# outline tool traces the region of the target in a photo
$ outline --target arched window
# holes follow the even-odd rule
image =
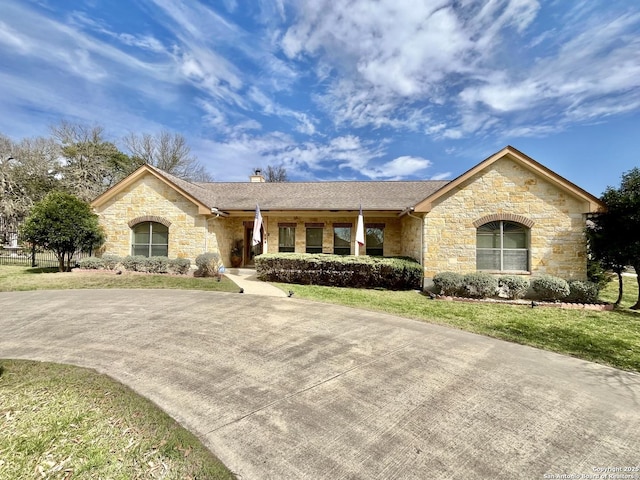
[[[515,222],[500,220],[486,223],[477,228],[476,270],[507,271],[529,271],[529,229],[523,225]]]
[[[160,223],[154,222],[141,222],[132,227],[132,255],[139,255],[147,257],[154,256],[168,256],[168,245],[169,231],[168,227]]]

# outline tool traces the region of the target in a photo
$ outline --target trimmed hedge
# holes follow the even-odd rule
[[[572,280],[568,282],[570,292],[566,299],[568,302],[584,303],[588,304],[593,303],[597,303],[599,292],[598,284],[588,281]]]
[[[85,257],[87,258],[80,259],[78,263],[80,269],[101,269],[105,268],[104,262],[101,258],[93,257]]]
[[[563,279],[547,275],[543,275],[532,280],[531,285],[534,291],[540,300],[547,301],[557,301],[565,299],[570,293],[569,283]]]
[[[494,276],[485,272],[474,272],[464,275],[463,280],[463,286],[461,292],[462,296],[472,298],[484,298],[496,296],[498,285],[498,279]]]
[[[265,281],[299,284],[360,288],[383,288],[393,290],[422,289],[423,270],[421,265],[411,258],[401,257],[346,256],[327,254],[277,253],[279,254],[262,254],[255,258],[256,269],[258,278]]]
[[[498,289],[501,294],[512,300],[524,298],[528,291],[530,286],[530,283],[528,279],[519,276],[511,275],[506,275],[498,278]]]
[[[434,275],[432,280],[436,289],[436,293],[447,296],[455,296],[459,295],[463,288],[464,282],[464,275],[454,272],[442,272]]]
[[[147,257],[141,256],[133,256],[121,257],[114,255],[104,255],[100,258],[96,257],[89,257],[79,260],[79,267],[82,269],[102,269],[113,270],[120,268],[131,271],[154,273],[168,273],[184,275],[188,273],[192,264],[189,259],[180,258],[172,259],[162,256]]]
[[[194,272],[194,276],[205,277],[214,277],[219,275],[219,268],[222,264],[220,256],[218,253],[207,252],[197,256],[195,261],[197,268],[196,272]]]

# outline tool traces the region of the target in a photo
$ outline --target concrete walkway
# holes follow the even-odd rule
[[[637,466],[640,459],[640,376],[580,360],[451,329],[382,314],[295,299],[216,292],[145,290],[89,290],[0,293],[0,358],[23,358],[83,365],[108,374],[146,396],[196,434],[241,479],[507,479],[588,478],[600,469]]]
[[[224,275],[243,289],[243,293],[253,295],[259,295],[275,297],[286,297],[287,295],[284,291],[266,282],[258,280],[255,269],[241,268],[230,268],[225,270]]]

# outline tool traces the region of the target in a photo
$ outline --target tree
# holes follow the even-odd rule
[[[45,138],[24,139],[19,143],[15,143],[7,137],[0,135],[0,218],[4,228],[8,231],[14,232],[18,230],[18,226],[28,214],[30,209],[34,203],[40,200],[57,185],[58,181],[55,176],[59,162],[59,150],[53,140]]]
[[[268,165],[266,170],[266,174],[265,178],[266,182],[287,182],[289,181],[286,169],[282,165],[276,166]]]
[[[58,191],[49,193],[44,199],[35,204],[29,216],[22,226],[21,232],[25,240],[37,246],[54,251],[58,259],[60,272],[71,270],[71,261],[76,251],[96,248],[103,244],[105,239],[102,228],[99,224],[97,215],[92,212],[89,204],[70,194]]]
[[[587,227],[586,232],[589,252],[591,259],[599,263],[604,270],[612,271],[617,275],[618,281],[618,296],[614,305],[619,305],[622,300],[623,290],[622,274],[626,269],[628,262],[627,254],[622,241],[623,240],[619,235],[610,236],[609,232],[616,232],[620,230],[616,224],[620,219],[616,216],[606,211],[595,214],[587,223]]]
[[[189,181],[207,182],[212,180],[211,176],[203,165],[191,154],[191,150],[184,137],[180,134],[163,131],[155,135],[147,134],[140,135],[132,133],[123,139],[132,157],[140,161],[154,166],[166,172]]]
[[[133,171],[142,163],[120,151],[113,143],[105,140],[103,127],[79,125],[63,121],[59,125],[52,127],[53,136],[59,141],[62,155],[65,160],[60,169],[61,182],[64,190],[77,196],[86,201],[90,201]]]
[[[625,265],[632,265],[637,273],[640,273],[640,168],[635,168],[623,174],[620,188],[608,187],[601,198],[606,206],[606,211],[595,216],[593,220],[594,226],[588,230],[590,249],[594,256],[606,266],[618,272],[620,283],[622,285],[620,277]],[[640,290],[636,303],[630,309],[640,309]],[[623,291],[619,290],[619,301]],[[640,288],[640,277],[637,277],[638,284]]]

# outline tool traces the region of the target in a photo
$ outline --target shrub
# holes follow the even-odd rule
[[[529,280],[520,276],[510,275],[498,277],[498,288],[501,294],[505,296],[509,299],[520,299],[524,297],[528,291],[530,284]]]
[[[93,257],[87,257],[79,260],[79,267],[82,269],[104,269],[104,264],[103,259],[91,256]]]
[[[570,291],[568,283],[564,280],[560,278],[547,275],[543,275],[543,276],[535,278],[531,283],[533,289],[540,300],[551,301],[556,301],[564,299],[569,295]]]
[[[150,273],[168,273],[169,269],[169,261],[168,257],[160,256],[152,256],[147,259],[147,271]]]
[[[568,282],[570,292],[566,299],[567,301],[579,303],[595,303],[598,301],[599,289],[597,284],[593,282],[587,281],[572,280]]]
[[[195,271],[194,276],[207,277],[219,276],[219,268],[221,264],[220,254],[208,252],[197,256],[196,261],[195,261],[197,268],[196,273]]]
[[[278,282],[359,288],[382,288],[396,290],[418,289],[422,287],[422,266],[411,258],[405,257],[346,256],[327,254],[303,254],[287,253],[285,254],[264,254],[256,257],[256,268],[258,276],[261,280]]]
[[[438,273],[433,277],[433,281],[437,293],[448,296],[454,296],[459,294],[463,287],[463,275],[455,272],[441,272],[443,273]]]
[[[183,275],[188,273],[191,267],[191,263],[189,259],[181,258],[178,258],[169,260],[169,272]]]
[[[127,256],[122,259],[122,264],[126,270],[130,271],[145,272],[147,271],[147,257],[141,256]]]
[[[462,288],[460,294],[466,297],[477,298],[486,298],[496,295],[498,286],[498,279],[494,276],[485,272],[474,272],[464,275]]]
[[[120,256],[108,254],[106,254],[101,257],[104,264],[104,268],[108,269],[109,270],[113,270],[117,268],[117,266],[121,264],[123,260]]]

